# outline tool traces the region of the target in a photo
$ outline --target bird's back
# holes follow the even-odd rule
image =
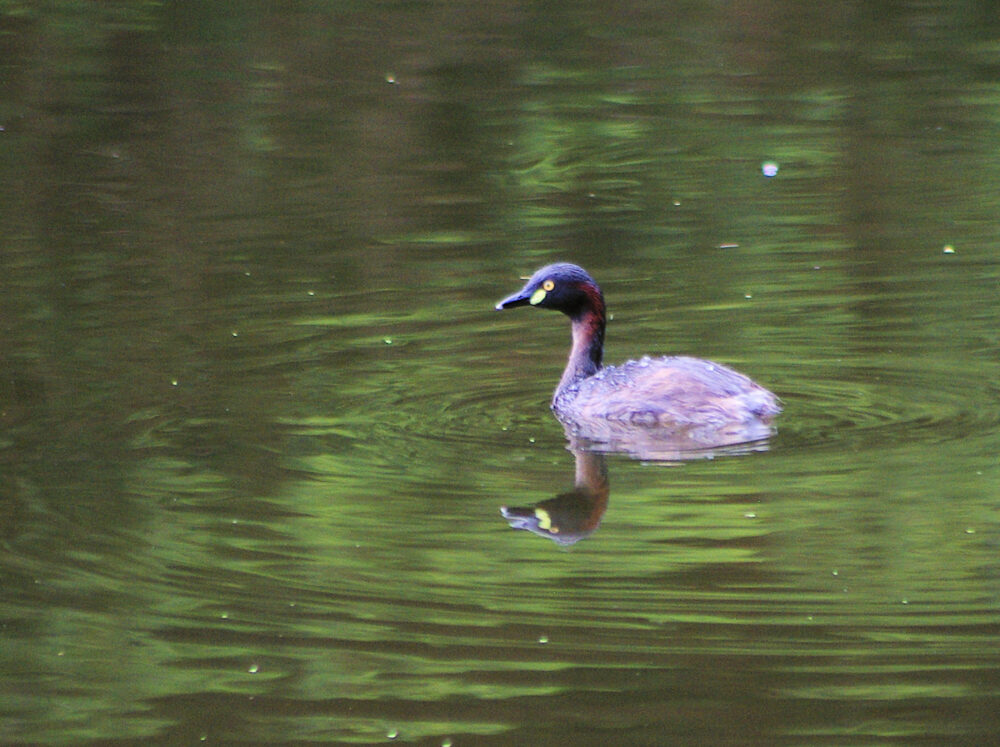
[[[662,358],[645,358],[606,368],[556,393],[552,406],[561,420],[578,423],[599,419],[638,425],[659,426],[688,425],[711,426],[758,421],[766,423],[781,411],[775,395],[745,376],[721,364],[690,357],[666,357]]]

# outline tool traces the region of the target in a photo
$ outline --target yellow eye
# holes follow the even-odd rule
[[[542,287],[546,291],[552,291],[555,285],[552,280],[547,280],[543,282]]]

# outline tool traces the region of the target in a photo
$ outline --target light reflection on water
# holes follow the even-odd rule
[[[638,53],[627,39],[574,32],[573,13],[496,28],[503,59],[480,60],[482,35],[450,34],[440,54],[415,49],[412,21],[384,42],[396,83],[387,84],[384,61],[351,52],[340,60],[339,30],[292,19],[259,48],[242,101],[232,73],[247,61],[217,49],[225,63],[208,73],[189,67],[190,48],[153,35],[114,33],[104,56],[67,49],[58,29],[3,16],[8,59],[45,38],[40,48],[65,51],[52,69],[42,60],[10,66],[21,114],[7,115],[0,295],[0,742],[419,742],[441,744],[992,743],[999,730],[997,557],[1000,410],[995,183],[989,133],[996,87],[979,72],[899,62],[907,46],[891,46],[868,74],[818,69],[801,81],[783,66],[836,47],[819,28],[798,28],[800,46],[755,45],[752,18],[733,51],[742,63],[718,56],[716,21],[645,10],[650,35],[682,41]],[[647,354],[692,354],[728,362],[780,394],[786,408],[766,449],[656,464],[571,450],[547,407],[569,344],[563,320],[501,318],[491,309],[512,278],[554,258],[581,261],[602,282],[611,309],[607,356],[610,363]],[[527,519],[576,542],[555,543],[510,528],[500,508],[527,507]],[[947,64],[993,59],[987,45],[949,39]],[[556,26],[559,47],[545,64],[520,58]],[[133,61],[102,78],[71,72],[84,63]],[[569,494],[583,509],[571,521],[556,514]],[[376,21],[329,24],[362,36]],[[956,24],[918,28],[935,41]],[[759,173],[772,157],[781,166],[772,180]]]

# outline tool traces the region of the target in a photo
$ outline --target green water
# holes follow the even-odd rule
[[[274,11],[218,3],[0,4],[0,742],[7,744],[250,743],[589,744],[990,744],[1000,737],[1000,235],[1000,22],[991,3],[541,4],[437,2],[418,3],[286,3]],[[668,463],[571,453],[548,405],[570,342],[564,318],[528,308],[499,315],[492,307],[540,264],[574,260],[600,280],[609,304],[608,362],[658,353],[706,356],[745,371],[783,398],[776,435],[753,451]],[[608,477],[580,541],[565,545],[509,527],[500,507],[533,507],[574,490],[578,463]]]

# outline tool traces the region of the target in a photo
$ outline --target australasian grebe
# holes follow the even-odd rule
[[[781,411],[776,396],[746,376],[718,363],[691,357],[644,358],[614,367],[601,367],[607,313],[602,291],[586,271],[570,262],[547,265],[534,273],[521,290],[497,303],[497,310],[527,305],[558,310],[569,316],[572,324],[572,346],[566,367],[554,394],[551,407],[562,423],[575,425],[589,421],[604,420],[641,426],[721,428],[734,424],[766,424]]]

